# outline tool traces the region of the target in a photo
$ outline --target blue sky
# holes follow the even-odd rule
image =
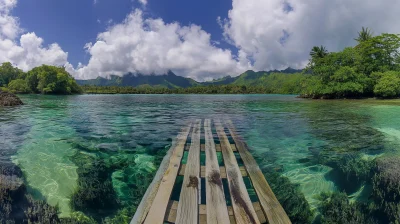
[[[91,0],[27,0],[18,2],[18,6],[13,11],[13,15],[20,19],[20,26],[27,32],[34,32],[39,36],[45,40],[44,44],[58,43],[64,51],[69,52],[68,61],[75,66],[80,62],[86,65],[91,56],[85,52],[84,47],[86,43],[92,42],[96,41],[97,34],[106,30],[108,26],[122,22],[130,12],[136,8],[142,9],[147,17],[161,18],[167,23],[176,21],[183,25],[195,24],[199,25],[206,31],[211,34],[212,40],[219,42],[221,48],[228,48],[235,52],[235,47],[223,41],[222,29],[217,22],[217,16],[226,18],[229,10],[232,6],[232,0],[221,0],[217,1],[209,0],[196,1],[180,0],[152,0],[144,7],[138,1],[126,0],[97,0],[96,4]]]
[[[0,0],[0,63],[8,61],[25,71],[43,64],[63,66],[77,79],[91,79],[99,76],[122,75],[131,72],[145,74],[163,74],[170,70],[181,76],[193,78],[200,81],[223,77],[228,75],[236,76],[249,69],[257,71],[291,68],[303,68],[308,64],[310,48],[323,45],[330,51],[338,51],[355,44],[354,39],[361,27],[369,27],[376,34],[385,33],[400,33],[400,25],[397,21],[400,8],[400,0],[354,0],[350,1],[334,0],[196,0],[95,0],[67,0]]]

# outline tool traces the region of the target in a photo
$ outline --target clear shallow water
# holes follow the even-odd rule
[[[127,205],[140,198],[131,194],[132,184],[145,185],[142,173],[155,173],[160,157],[156,156],[158,152],[168,147],[186,121],[199,118],[230,118],[249,145],[262,170],[273,170],[288,178],[293,183],[298,185],[313,209],[318,207],[317,195],[325,191],[341,191],[345,188],[343,178],[338,178],[332,173],[333,167],[315,158],[316,154],[328,149],[327,155],[331,157],[342,152],[341,147],[353,147],[358,149],[356,154],[368,160],[384,154],[397,153],[400,140],[400,101],[377,101],[373,100],[341,101],[318,101],[298,99],[291,95],[90,95],[68,96],[29,96],[25,95],[20,98],[25,102],[24,106],[12,108],[0,108],[0,163],[7,165],[16,164],[21,168],[30,191],[37,198],[46,199],[50,205],[59,205],[62,217],[71,215],[70,199],[78,185],[78,169],[80,165],[73,159],[74,155],[86,155],[105,161],[107,167],[111,172],[112,185],[120,202]],[[365,200],[365,185],[348,192],[354,200]]]

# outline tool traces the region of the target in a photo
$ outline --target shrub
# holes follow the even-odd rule
[[[400,94],[400,79],[399,75],[395,72],[386,72],[378,79],[377,83],[374,88],[374,93],[377,97],[386,98],[394,98],[399,96]]]
[[[8,84],[8,88],[11,92],[16,93],[29,93],[30,91],[30,90],[25,80],[19,79],[15,79],[17,80],[13,80]]]

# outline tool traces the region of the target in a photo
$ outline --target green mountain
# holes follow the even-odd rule
[[[95,79],[87,80],[77,80],[79,85],[111,86],[121,86],[144,87],[150,87],[179,88],[184,88],[196,86],[221,85],[238,85],[255,86],[266,85],[274,81],[270,74],[290,74],[299,73],[302,71],[290,68],[286,69],[281,71],[275,70],[266,72],[264,71],[256,72],[249,70],[236,77],[227,76],[216,80],[204,82],[198,82],[192,79],[179,76],[170,71],[166,74],[160,75],[146,75],[129,73],[121,77],[112,74],[109,79],[100,77]]]
[[[171,71],[166,74],[160,75],[146,75],[129,73],[121,77],[115,75],[111,75],[109,79],[107,78],[99,77],[95,79],[87,80],[77,80],[79,85],[85,85],[108,86],[121,86],[144,87],[150,86],[153,87],[176,88],[183,88],[201,85],[192,79],[179,76],[176,75]]]
[[[265,71],[261,71],[257,72],[250,70],[247,71],[236,77],[227,76],[222,78],[211,81],[201,83],[201,84],[206,85],[227,85],[229,84],[238,85],[255,86],[265,84],[267,81],[269,76],[274,73],[286,74],[290,74],[301,73],[302,71],[303,70],[298,70],[288,67],[287,69],[283,70],[272,70],[267,72]]]

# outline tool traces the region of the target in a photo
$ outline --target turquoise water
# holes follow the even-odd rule
[[[132,188],[141,193],[155,172],[163,154],[186,121],[201,118],[228,118],[232,120],[240,134],[245,138],[260,166],[265,171],[271,170],[287,178],[299,187],[312,209],[318,209],[319,203],[316,195],[326,191],[346,191],[355,202],[365,200],[368,186],[362,185],[348,187],[345,178],[335,176],[335,167],[321,158],[321,151],[326,159],[347,153],[349,148],[354,149],[357,156],[367,161],[386,154],[398,154],[400,139],[400,101],[352,100],[324,101],[299,99],[292,95],[97,95],[55,96],[25,95],[20,97],[26,105],[12,108],[0,108],[0,165],[7,166],[17,165],[21,170],[30,192],[38,199],[44,199],[51,205],[59,205],[62,217],[68,217],[74,209],[71,206],[71,198],[78,186],[80,171],[84,163],[79,163],[76,158],[84,158],[104,162],[107,176],[110,180],[120,208],[131,204],[140,199],[140,194],[131,193]],[[94,216],[105,217],[111,213],[96,211],[86,212]]]

